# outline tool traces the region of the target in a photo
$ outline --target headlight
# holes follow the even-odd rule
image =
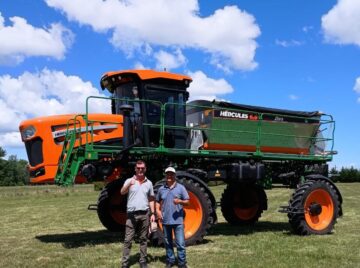
[[[26,128],[21,132],[22,139],[25,140],[26,140],[34,136],[36,131],[35,127],[34,126],[30,126]]]

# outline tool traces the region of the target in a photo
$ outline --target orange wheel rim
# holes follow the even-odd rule
[[[193,236],[199,229],[201,225],[203,218],[203,211],[201,203],[197,196],[191,192],[189,192],[190,201],[188,205],[184,207],[185,213],[184,223],[184,227],[185,239],[186,239]]]
[[[245,209],[243,208],[234,208],[234,211],[236,215],[239,219],[245,220],[249,220],[255,217],[256,213],[258,209],[258,206],[253,206],[255,207]]]
[[[185,206],[184,207],[185,214],[184,223],[184,233],[185,239],[187,239],[193,236],[199,229],[201,225],[203,217],[203,210],[200,202],[196,195],[191,192],[187,192],[189,193],[190,200],[189,205]],[[161,230],[163,230],[162,222],[158,220],[158,224]],[[173,233],[173,237],[174,239],[174,235]]]
[[[237,217],[242,220],[249,220],[255,217],[256,214],[259,208],[259,204],[257,196],[253,192],[250,194],[246,194],[243,199],[244,199],[244,203],[243,200],[242,202],[239,196],[234,196],[234,212]]]
[[[115,194],[111,197],[109,206],[110,214],[114,220],[118,223],[125,226],[127,217],[126,211],[124,211],[121,209],[123,205],[124,200],[122,199],[125,197],[123,197],[120,193],[120,192]]]
[[[332,221],[334,214],[334,204],[330,194],[326,191],[322,189],[317,189],[309,194],[305,201],[304,207],[305,215],[305,219],[309,227],[315,230],[320,231],[326,229]],[[312,215],[310,212],[310,207],[315,204],[321,206],[321,212],[317,215]]]

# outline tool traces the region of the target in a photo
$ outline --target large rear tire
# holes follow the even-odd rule
[[[267,199],[266,194],[263,188],[257,185],[253,184],[237,184],[229,184],[225,190],[222,195],[221,202],[221,210],[223,215],[227,222],[233,225],[249,225],[253,224],[258,221],[263,211],[267,209]]]
[[[126,180],[118,179],[113,181],[106,185],[104,189],[101,192],[98,199],[97,210],[98,216],[101,222],[109,231],[116,232],[123,231],[125,228],[127,214],[126,213],[127,195],[121,195],[120,190]]]
[[[339,196],[333,186],[325,180],[309,180],[299,187],[294,193],[289,203],[289,209],[288,218],[294,232],[300,235],[304,235],[317,234],[321,235],[330,233],[332,231],[337,218],[339,216],[340,206]]]
[[[177,181],[183,185],[184,185],[189,194],[190,198],[190,203],[188,206],[184,206],[185,217],[184,218],[184,225],[185,241],[186,245],[193,245],[202,242],[204,237],[212,225],[214,221],[212,215],[214,215],[212,205],[209,197],[204,188],[198,183],[188,178],[180,177]],[[153,244],[159,246],[163,245],[164,239],[161,222],[158,222],[159,226],[157,232],[152,235],[152,240]],[[159,189],[164,183],[164,181],[160,181],[154,185],[155,195]]]

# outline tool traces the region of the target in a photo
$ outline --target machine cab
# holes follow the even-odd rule
[[[191,77],[165,72],[158,72],[150,70],[135,70],[131,71],[111,72],[104,74],[101,80],[101,85],[102,89],[106,89],[111,93],[113,98],[112,105],[112,113],[117,114],[122,114],[121,107],[126,104],[133,106],[130,114],[132,129],[129,139],[140,138],[143,147],[158,147],[160,144],[160,137],[161,115],[163,108],[165,129],[164,136],[164,145],[168,148],[186,148],[187,130],[175,128],[177,127],[186,127],[186,109],[185,104],[189,96],[187,89],[191,81]]]

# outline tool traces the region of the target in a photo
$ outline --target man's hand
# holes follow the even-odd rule
[[[136,180],[133,178],[129,179],[131,180],[124,186],[128,189],[130,189],[130,187],[136,183]]]
[[[153,213],[150,217],[150,221],[153,222],[155,222],[155,215]]]
[[[135,184],[136,181],[133,177],[127,184],[123,185],[123,187],[121,189],[120,193],[123,195],[127,194],[131,186]]]
[[[183,200],[178,198],[174,198],[173,202],[175,205],[180,204],[184,206],[188,205],[189,204],[189,200]]]

